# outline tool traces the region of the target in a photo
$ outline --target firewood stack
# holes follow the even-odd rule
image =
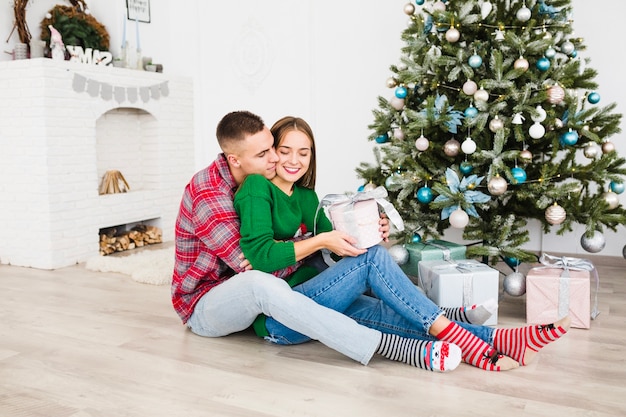
[[[152,244],[162,243],[162,232],[160,228],[153,226],[141,225],[137,225],[129,231],[118,233],[116,229],[111,229],[104,233],[100,233],[100,254],[104,256],[116,252],[120,252]]]

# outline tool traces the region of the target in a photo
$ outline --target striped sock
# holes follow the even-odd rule
[[[407,338],[392,334],[382,333],[382,338],[377,353],[391,360],[402,362],[423,369],[433,371],[444,372],[453,370],[458,366],[461,361],[461,351],[458,346],[445,342],[431,341]]]
[[[512,359],[499,354],[497,350],[454,322],[452,322],[436,336],[439,339],[458,345],[462,351],[462,357],[465,362],[484,370],[495,371],[502,371],[515,368],[520,365]]]
[[[510,329],[495,329],[493,342],[496,349],[516,360],[522,365],[526,365],[530,363],[538,351],[548,344],[558,339],[568,332],[572,320],[568,316],[552,324],[544,325],[536,325]]]
[[[498,302],[492,298],[481,304],[464,307],[440,307],[440,308],[449,320],[454,321],[474,324],[481,325],[487,321],[498,309]]]

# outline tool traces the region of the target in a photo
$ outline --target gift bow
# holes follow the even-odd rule
[[[347,203],[352,205],[360,201],[364,201],[374,199],[383,209],[394,226],[400,231],[404,231],[404,223],[400,215],[393,205],[385,199],[388,195],[387,191],[383,186],[379,186],[374,189],[367,191],[359,192],[350,196],[343,194],[328,194],[321,200],[318,206],[318,212],[321,207],[327,207],[339,204]],[[317,219],[317,211],[316,215],[315,219]]]
[[[600,314],[598,307],[599,276],[595,267],[591,261],[584,259],[569,257],[558,257],[549,255],[544,253],[540,258],[539,262],[545,266],[537,268],[554,268],[563,269],[562,278],[570,278],[569,270],[581,271],[585,270],[593,274],[596,284],[594,294],[594,305],[590,315],[593,320]],[[569,280],[565,279],[560,279],[559,303],[558,312],[560,317],[565,316],[569,310]]]

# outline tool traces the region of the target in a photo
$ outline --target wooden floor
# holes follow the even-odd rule
[[[544,349],[532,365],[508,372],[491,373],[463,364],[450,374],[431,373],[377,357],[366,367],[352,361],[316,342],[291,347],[272,346],[248,332],[217,339],[201,338],[190,333],[180,323],[171,306],[168,286],[152,286],[135,282],[125,275],[88,271],[81,265],[50,271],[0,265],[0,417],[46,417],[87,416],[98,417],[289,416],[389,416],[622,416],[626,415],[626,259],[612,257],[589,257],[599,269],[601,284],[599,296],[601,314],[589,330],[573,329],[562,339]],[[525,296],[517,298],[506,296],[500,303],[499,327],[525,325]]]

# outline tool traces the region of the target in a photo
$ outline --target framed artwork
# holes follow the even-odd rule
[[[128,20],[138,21],[148,23],[150,23],[150,0],[126,0]]]

